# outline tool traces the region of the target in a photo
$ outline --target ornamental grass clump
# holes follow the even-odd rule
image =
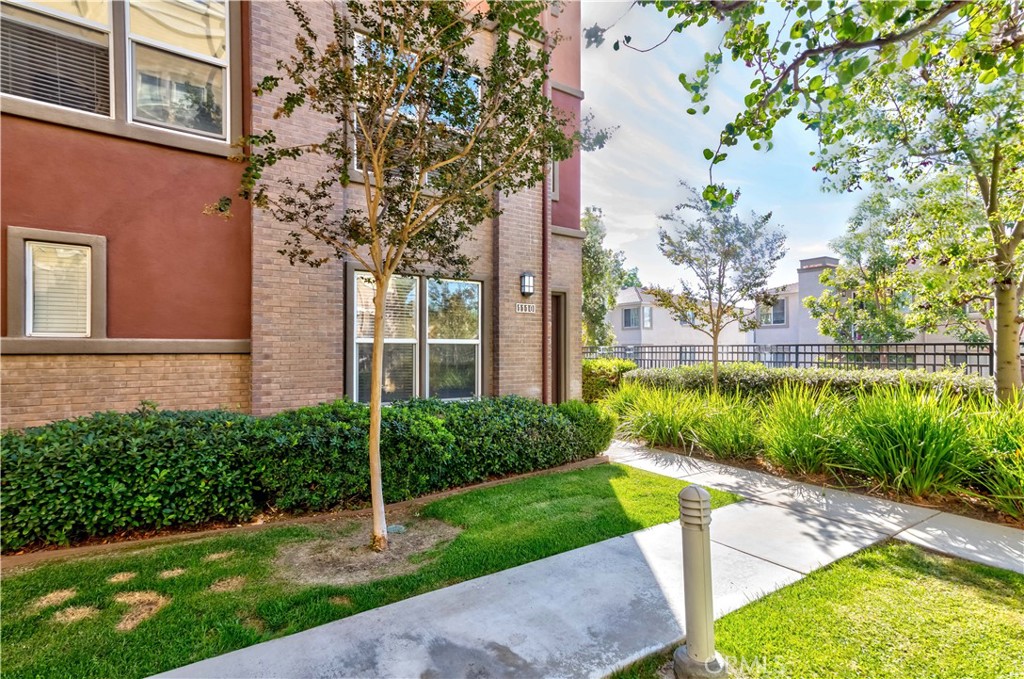
[[[703,395],[663,389],[641,388],[630,394],[629,403],[620,417],[622,424],[620,431],[627,437],[643,440],[653,445],[672,447],[692,447],[695,442],[695,432],[700,426],[706,412]]]
[[[884,490],[908,494],[916,499],[935,493],[955,493],[981,463],[982,457],[972,441],[969,423],[970,410],[962,397],[951,392],[919,391],[902,382],[896,386],[884,387],[861,397],[852,408],[849,446],[842,466],[850,472],[867,477]]]
[[[816,388],[804,384],[792,383],[783,385],[769,395],[761,409],[760,438],[764,447],[764,456],[770,462],[790,472],[801,474],[822,473],[837,461],[845,439],[846,405],[828,386]]]
[[[971,435],[981,462],[970,477],[970,484],[995,509],[1017,519],[1024,519],[1024,391],[995,407],[990,401],[984,402],[971,417]]]
[[[705,403],[706,411],[695,427],[695,439],[698,446],[712,456],[719,459],[749,459],[755,457],[762,447],[758,433],[758,420],[755,406],[737,392],[729,393],[714,392],[709,394]]]

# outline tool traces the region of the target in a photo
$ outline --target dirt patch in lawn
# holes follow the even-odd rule
[[[47,608],[60,605],[74,597],[76,593],[76,589],[61,589],[49,593],[38,599],[29,606],[30,610],[37,611]]]
[[[368,546],[372,520],[368,518],[359,519],[357,527],[347,526],[333,534],[328,533],[321,539],[282,547],[275,562],[280,576],[288,580],[304,584],[326,584],[344,586],[359,584],[415,572],[429,561],[424,554],[451,541],[460,533],[461,529],[437,520],[394,515],[389,517],[390,526],[400,522],[405,528],[405,532],[389,534],[389,548],[384,552],[375,552]]]
[[[222,560],[227,558],[233,555],[233,549],[228,551],[213,553],[202,558],[203,562],[210,562]]]
[[[240,590],[244,586],[246,579],[244,576],[235,576],[233,577],[225,578],[217,581],[210,586],[209,590],[213,592],[234,592]]]
[[[136,573],[132,572],[120,572],[110,576],[107,580],[107,582],[112,583],[121,583],[129,581],[136,577]]]
[[[160,609],[170,603],[170,599],[155,592],[149,591],[119,593],[113,598],[119,603],[126,604],[131,607],[115,627],[119,631],[129,631],[135,628],[140,623],[156,614]]]
[[[67,624],[94,617],[100,612],[97,608],[90,606],[74,606],[57,611],[52,617],[52,621],[63,624]]]
[[[158,578],[163,579],[169,579],[177,577],[184,574],[187,571],[183,568],[175,568],[162,571],[158,574]]]

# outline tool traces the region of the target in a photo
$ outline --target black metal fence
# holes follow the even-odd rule
[[[819,367],[853,369],[921,369],[932,372],[949,368],[958,368],[968,373],[989,376],[993,374],[994,357],[992,344],[946,343],[895,343],[891,344],[787,344],[765,345],[720,345],[717,350],[720,363],[753,362],[772,367]],[[670,367],[708,363],[712,362],[713,350],[710,345],[620,345],[605,347],[584,347],[584,358],[613,357],[635,361],[640,368]]]

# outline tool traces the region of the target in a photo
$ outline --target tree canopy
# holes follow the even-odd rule
[[[710,86],[726,57],[745,66],[752,76],[740,110],[723,126],[717,147],[703,150],[709,165],[709,182],[702,195],[715,204],[732,202],[735,193],[714,181],[713,168],[727,159],[729,149],[745,139],[756,149],[771,150],[778,121],[795,114],[819,138],[819,150],[814,165],[833,189],[848,190],[871,185],[903,184],[913,192],[918,211],[907,214],[908,243],[917,242],[921,262],[932,277],[931,293],[956,285],[952,274],[960,265],[977,267],[987,279],[993,300],[997,391],[1002,399],[1023,386],[1018,345],[1023,318],[1019,304],[1024,288],[1020,248],[1024,238],[1024,161],[1024,3],[1001,0],[894,0],[874,3],[855,0],[728,0],[692,2],[644,1],[675,21],[666,39],[687,29],[718,25],[723,32],[718,48],[705,54],[703,66],[678,78],[693,100],[689,115],[711,113]],[[930,245],[939,239],[925,236],[922,214],[945,218],[932,208],[943,204],[935,187],[960,180],[968,199],[949,227],[952,240],[984,246],[949,262]],[[625,35],[615,46],[646,51]],[[588,43],[597,42],[602,29],[589,29]],[[977,207],[985,217],[978,222],[969,215]]]
[[[719,338],[723,329],[736,322],[743,331],[758,327],[758,316],[747,304],[770,306],[775,300],[767,288],[768,279],[785,253],[785,237],[781,230],[770,226],[772,214],[751,213],[749,221],[744,221],[736,212],[735,205],[715,206],[687,183],[681,183],[688,196],[670,213],[661,217],[672,226],[659,230],[659,249],[669,261],[683,269],[679,293],[660,287],[647,288],[647,292],[678,321],[689,325],[711,338],[714,383],[717,388]]]

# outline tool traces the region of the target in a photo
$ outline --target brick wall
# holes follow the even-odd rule
[[[291,265],[279,252],[291,229],[273,220],[264,210],[253,210],[252,287],[252,413],[260,415],[342,397],[344,393],[344,266],[336,260],[316,270],[301,264]],[[275,61],[293,54],[297,23],[285,3],[259,2],[250,4],[251,28],[251,72],[253,83],[276,72]],[[305,112],[290,119],[272,119],[279,100],[275,97],[258,97],[252,101],[252,130],[274,129],[281,144],[300,143],[321,139],[333,123]],[[264,173],[270,183],[286,174],[296,181],[315,181],[324,165],[312,156],[297,162],[286,162]],[[304,3],[304,7],[321,26],[330,16],[328,3]]]
[[[345,325],[347,317],[344,264],[335,261],[319,269],[291,265],[278,253],[290,229],[273,221],[265,212],[253,211],[252,336],[252,409],[256,415],[341,397],[345,392],[346,348]],[[541,286],[542,192],[539,186],[519,194],[501,197],[502,216],[490,223],[478,225],[463,248],[475,259],[470,277],[484,281],[488,330],[484,339],[484,381],[490,394],[518,394],[535,398],[542,398],[542,311]],[[297,26],[285,3],[252,3],[252,81],[275,72],[275,62],[292,54]],[[306,143],[320,139],[335,123],[303,111],[289,119],[272,119],[278,100],[269,96],[253,100],[252,123],[255,132],[273,128],[281,143]],[[552,268],[568,288],[570,367],[570,394],[579,394],[579,244],[571,243],[552,251]],[[314,181],[323,166],[316,157],[282,164],[263,175],[269,183],[286,173],[297,181]],[[304,5],[320,35],[329,35],[329,5],[309,2]],[[363,204],[363,186],[354,184],[341,194],[341,208]],[[527,299],[520,294],[520,274],[528,271],[536,275],[538,293]],[[516,314],[516,302],[536,303],[537,314]],[[473,45],[483,59],[491,47],[485,39]]]
[[[243,412],[249,412],[249,356],[242,354],[146,354],[135,355],[4,355],[0,366],[0,428],[21,428],[104,410],[128,411],[137,407],[142,400],[154,401],[163,409],[197,409],[222,408]]]

